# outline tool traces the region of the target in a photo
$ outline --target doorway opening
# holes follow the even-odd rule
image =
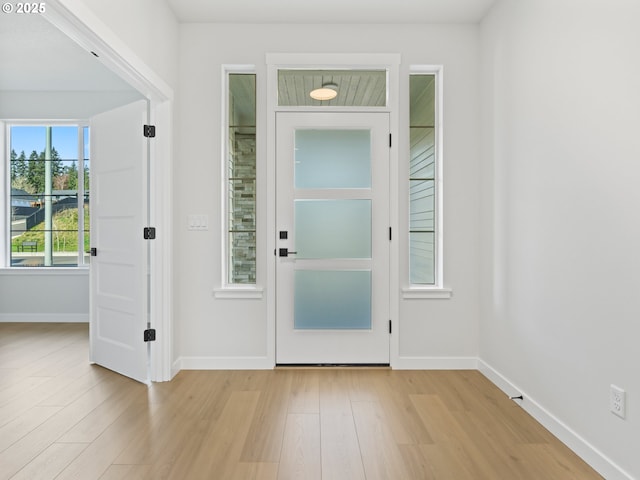
[[[0,117],[11,122],[43,118],[88,119],[99,113],[145,98],[145,125],[152,117],[154,125],[164,134],[154,142],[158,147],[154,152],[154,176],[150,176],[148,185],[163,193],[162,198],[153,198],[159,208],[152,210],[160,213],[151,219],[158,230],[169,232],[171,192],[170,177],[165,171],[169,168],[171,132],[170,124],[172,91],[141,62],[114,48],[107,48],[110,39],[97,36],[96,31],[102,31],[100,21],[77,9],[50,2],[45,15],[27,15],[2,19],[3,39],[15,34],[15,41],[11,40],[13,54],[2,59],[8,71],[20,72],[29,71],[28,82],[24,81],[24,75],[16,77],[16,86],[2,84],[1,89],[10,91],[10,95],[4,95],[0,110]],[[144,364],[152,380],[162,381],[171,379],[171,273],[170,238],[158,238],[151,254],[145,257],[144,263],[150,267],[161,266],[154,270],[154,281],[151,288],[152,298],[142,298],[144,305],[152,304],[154,310],[153,319],[143,315],[140,331],[135,331],[135,340],[143,342],[143,332],[151,319],[159,340],[153,347],[154,356],[145,355]],[[47,288],[51,285],[57,287],[73,277],[77,289],[78,279],[85,280],[80,288],[88,309],[90,290],[88,269],[82,275],[53,269],[25,269],[16,277],[17,270],[2,275],[1,282],[40,275],[37,271],[47,270],[41,276],[49,297],[61,297]],[[64,312],[52,312],[38,313],[35,321],[63,321],[70,316],[76,321],[74,316]],[[26,240],[19,253],[33,253],[36,257],[42,247],[38,240]],[[11,258],[9,226],[0,243],[7,260]],[[77,69],[68,66],[68,62],[81,62],[83,75],[73,76]],[[4,225],[10,225],[8,209],[0,214]],[[41,36],[37,42],[32,35],[29,42],[21,41],[19,37],[32,34]],[[31,45],[38,46],[34,52],[27,53],[19,49]],[[78,79],[96,82],[91,85],[78,85]],[[79,254],[78,264],[86,264],[85,253]],[[82,318],[77,321],[88,321],[87,314],[74,314]],[[26,313],[17,316],[18,320],[34,316]],[[39,22],[32,30],[25,22]],[[142,132],[141,125],[136,125],[136,133]],[[143,345],[147,353],[152,348]],[[144,223],[147,227],[151,222],[146,219]],[[2,81],[9,81],[7,75]],[[60,237],[61,246],[65,241]]]

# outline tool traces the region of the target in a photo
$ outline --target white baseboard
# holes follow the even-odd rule
[[[634,480],[634,478],[614,463],[606,456],[547,410],[527,393],[481,359],[478,359],[478,370],[499,388],[511,397],[522,394],[523,400],[518,402],[521,407],[599,473],[608,480]]]
[[[276,366],[266,357],[180,357],[172,364],[172,375],[177,374],[181,369],[192,370],[237,370],[272,369]],[[477,370],[478,366],[477,358],[473,357],[400,357],[392,363],[392,369],[405,370]]]
[[[171,370],[171,379],[172,379],[179,373],[182,368],[182,360],[183,359],[179,358],[172,363]]]
[[[477,370],[478,366],[477,357],[401,357],[394,360],[391,365],[393,369],[402,370]]]
[[[0,323],[89,323],[89,314],[79,313],[70,314],[68,313],[56,314],[50,313],[0,313]]]
[[[266,357],[181,357],[173,364],[173,369],[176,373],[181,370],[257,370],[274,369],[274,364]]]

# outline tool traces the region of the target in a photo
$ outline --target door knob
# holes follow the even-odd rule
[[[287,250],[289,249],[287,248],[279,248],[279,257],[287,257],[292,254],[297,254],[297,252]]]

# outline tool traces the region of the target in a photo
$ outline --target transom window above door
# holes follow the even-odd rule
[[[287,106],[378,107],[387,107],[387,70],[343,70],[279,69],[278,74],[278,106]]]

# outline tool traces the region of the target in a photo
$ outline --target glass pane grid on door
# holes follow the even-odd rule
[[[388,298],[384,293],[388,285],[388,178],[388,116],[384,114],[334,114],[280,112],[278,116],[277,175],[277,323],[277,363],[388,363]]]
[[[294,238],[298,261],[311,260],[294,266],[294,330],[359,330],[371,328],[371,278],[370,261],[365,270],[348,270],[340,260],[359,259],[370,260],[372,255],[371,229],[372,221],[371,182],[371,131],[364,129],[296,129],[295,134],[294,173]],[[366,197],[370,198],[344,198],[344,196]],[[310,195],[318,198],[303,198]]]

